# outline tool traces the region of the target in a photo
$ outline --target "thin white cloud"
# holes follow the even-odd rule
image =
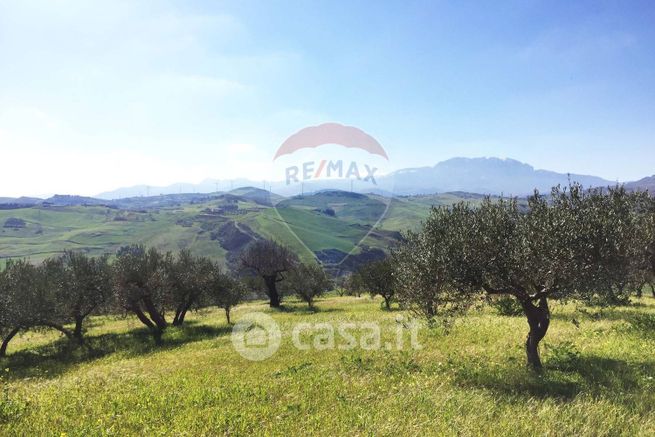
[[[591,32],[581,29],[571,29],[555,28],[549,30],[530,42],[519,51],[519,58],[525,61],[535,62],[573,62],[590,61],[614,56],[634,46],[637,40],[635,36],[627,32],[615,31],[605,33]]]

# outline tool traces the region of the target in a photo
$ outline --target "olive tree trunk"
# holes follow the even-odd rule
[[[190,308],[192,304],[192,303],[191,299],[189,301],[182,304],[177,307],[174,318],[172,324],[174,326],[179,326],[183,324],[184,322],[185,317]]]
[[[130,309],[144,325],[148,327],[152,334],[157,344],[161,344],[162,340],[162,335],[167,325],[165,320],[156,310],[152,304],[152,301],[145,304],[147,313],[150,317],[150,319],[140,307],[138,303],[131,305]]]
[[[231,310],[231,308],[226,306],[227,307],[224,307],[227,323],[228,325],[231,324],[230,314]]]
[[[77,340],[80,345],[84,345],[83,326],[84,316],[78,314],[78,315],[75,316],[75,326],[73,332],[73,337]]]
[[[19,331],[21,329],[17,328],[14,328],[3,338],[2,343],[0,347],[0,357],[4,357],[6,355],[6,351],[9,343],[13,338]]]
[[[520,302],[527,318],[530,330],[527,337],[526,344],[527,363],[529,367],[537,371],[542,369],[542,365],[539,353],[539,344],[546,334],[550,323],[550,311],[548,305],[547,300],[544,296],[536,306],[532,301],[528,300]]]
[[[279,293],[277,289],[277,275],[273,275],[271,276],[264,276],[264,281],[267,289],[267,293],[269,298],[269,303],[270,307],[275,308],[279,308],[281,305],[281,299]]]

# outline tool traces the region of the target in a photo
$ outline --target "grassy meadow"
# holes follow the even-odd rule
[[[89,327],[88,347],[72,349],[65,340],[53,332],[25,333],[11,343],[8,357],[1,361],[0,435],[473,435],[654,435],[655,423],[655,299],[645,297],[627,307],[608,309],[583,307],[577,303],[554,304],[552,325],[542,345],[545,372],[536,374],[525,369],[523,343],[528,328],[524,318],[502,316],[483,304],[447,328],[421,328],[418,337],[422,349],[410,349],[408,331],[399,320],[402,311],[382,311],[380,299],[330,296],[317,300],[317,311],[310,311],[300,303],[288,299],[282,311],[271,311],[263,301],[244,304],[233,310],[234,322],[253,310],[270,314],[280,326],[283,336],[280,350],[270,359],[258,362],[245,360],[232,348],[230,329],[221,310],[211,309],[189,315],[188,326],[166,330],[163,347],[156,347],[135,318],[93,318]],[[299,322],[320,323],[377,322],[381,327],[382,343],[395,345],[399,329],[406,338],[404,350],[327,349],[297,350],[290,339],[293,327]]]

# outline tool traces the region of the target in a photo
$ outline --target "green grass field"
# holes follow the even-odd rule
[[[522,344],[528,327],[523,317],[504,317],[485,306],[473,310],[446,332],[441,327],[419,330],[420,350],[296,350],[291,341],[292,328],[299,322],[377,322],[382,328],[382,344],[396,340],[400,311],[381,311],[379,299],[330,296],[317,301],[318,312],[309,312],[302,304],[289,300],[284,311],[270,311],[262,301],[240,305],[234,312],[234,321],[253,311],[267,312],[280,324],[283,335],[281,348],[273,357],[261,362],[247,361],[234,351],[223,313],[215,309],[193,314],[187,327],[168,329],[163,347],[155,347],[134,318],[93,318],[88,340],[93,351],[82,349],[68,350],[65,341],[52,332],[24,334],[10,345],[9,356],[1,361],[3,390],[0,411],[0,435],[474,435],[654,435],[655,429],[655,300],[647,297],[628,307],[612,309],[583,308],[574,303],[553,306],[553,321],[542,347],[545,369],[541,375],[525,370]]]

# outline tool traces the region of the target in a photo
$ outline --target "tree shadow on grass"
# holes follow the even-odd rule
[[[337,313],[344,312],[344,310],[339,308],[328,308],[317,306],[309,307],[305,305],[300,307],[295,307],[291,312],[295,313],[299,315],[313,314],[326,313],[324,314],[331,313]]]
[[[136,357],[173,349],[186,344],[207,340],[228,335],[233,327],[226,325],[217,327],[200,324],[194,321],[188,321],[181,327],[169,327],[164,334],[162,344],[157,345],[146,328],[137,328],[121,333],[110,333],[86,337],[85,344],[81,346],[65,338],[61,338],[48,344],[15,352],[0,360],[0,365],[4,369],[9,369],[4,376],[8,380],[32,377],[51,378],[61,375],[79,364],[90,362],[115,354],[119,354],[124,357]]]
[[[280,307],[273,310],[273,311],[281,313],[297,314],[301,315],[305,314],[324,313],[333,313],[344,312],[344,310],[340,308],[336,308],[330,307],[328,308],[320,306],[320,302],[316,303],[313,307],[309,307],[306,303],[301,303],[292,302],[285,304]]]
[[[515,363],[503,367],[474,364],[467,364],[456,370],[456,381],[461,386],[483,388],[505,396],[516,401],[523,402],[529,398],[551,398],[570,402],[583,392],[593,396],[608,395],[627,404],[635,401],[633,395],[648,391],[650,386],[649,378],[655,371],[655,362],[632,363],[621,360],[597,356],[570,355],[549,359],[545,364],[543,372],[537,373]]]

